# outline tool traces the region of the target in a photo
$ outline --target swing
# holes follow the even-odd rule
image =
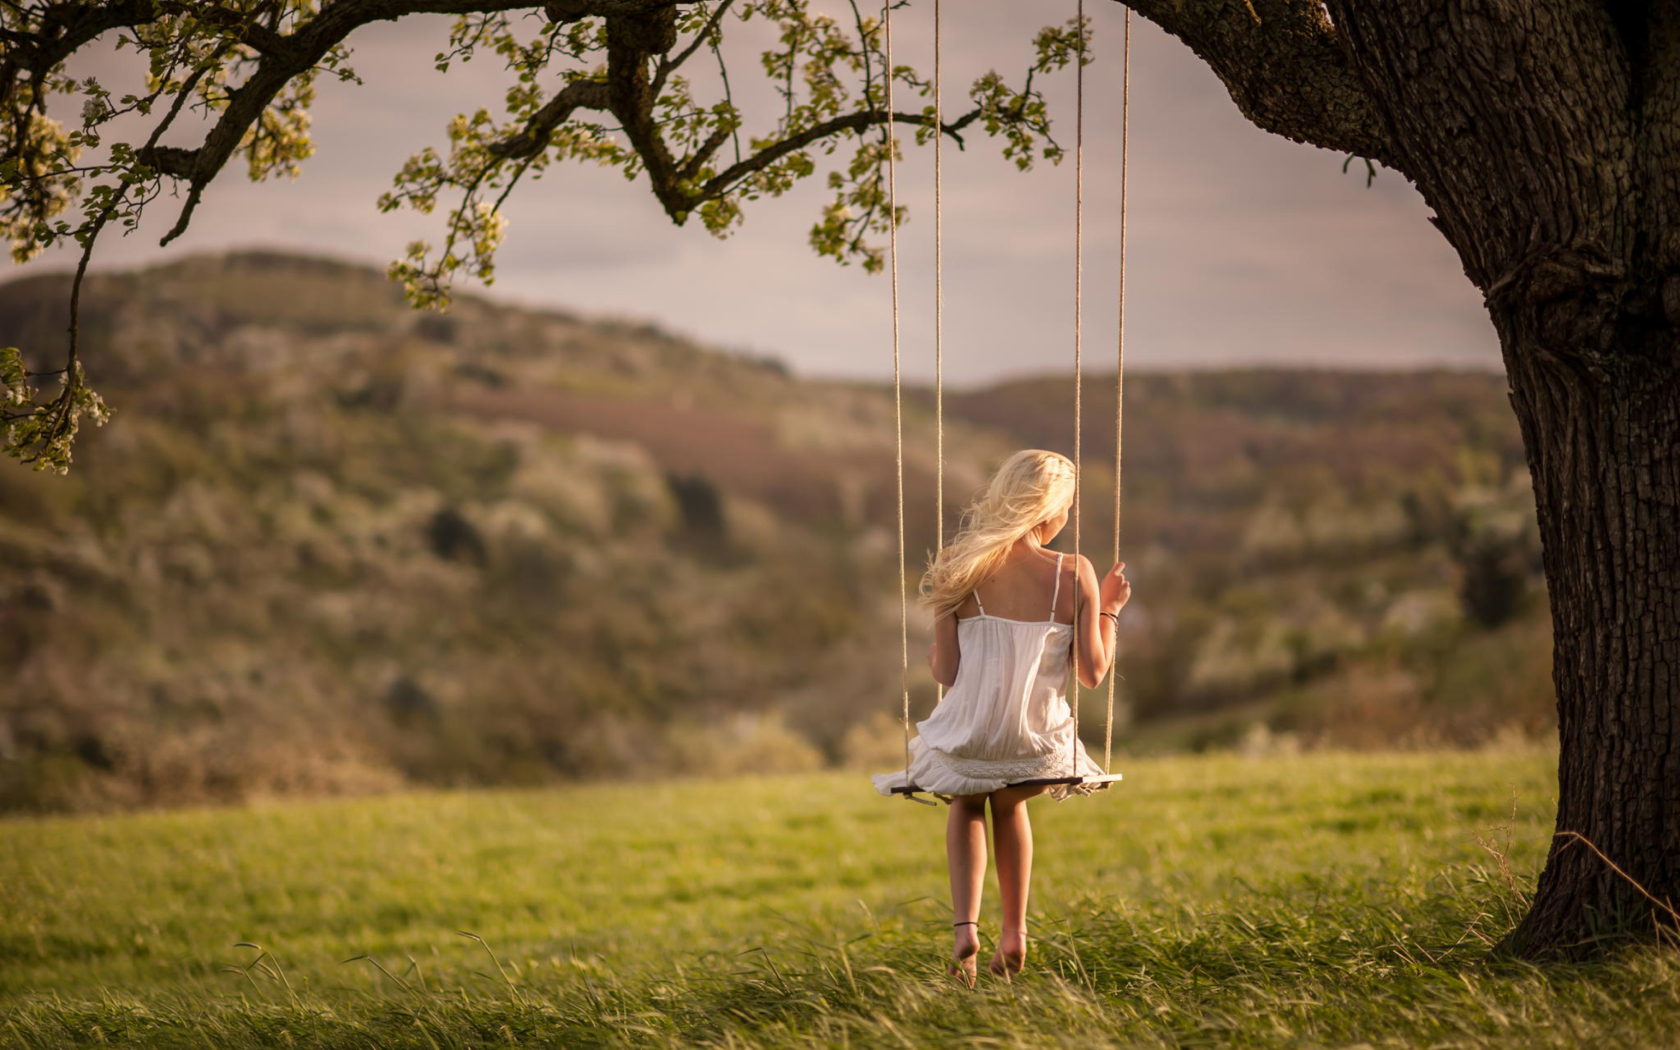
[[[1079,557],[1082,412],[1082,356],[1083,168],[1084,0],[1077,0],[1077,22],[1080,32],[1076,77],[1074,357],[1074,398],[1073,451],[1075,485],[1072,512],[1074,558]],[[890,253],[897,485],[897,531],[901,616],[901,691],[906,775],[911,767],[908,635],[908,601],[905,584],[905,501],[897,221],[890,226]],[[1122,40],[1122,108],[1119,237],[1120,248],[1115,433],[1116,438],[1113,555],[1118,562],[1121,512],[1121,425],[1123,404],[1125,268],[1129,126],[1129,65],[1131,10],[1125,9]],[[935,133],[935,306],[936,550],[944,548],[943,443],[943,352],[942,133]],[[1111,769],[1115,676],[1112,667],[1108,678],[1103,774],[1037,778],[1005,782],[1005,786],[1107,785],[1124,779]],[[934,0],[934,126],[942,128],[941,0]],[[1070,672],[1073,721],[1072,768],[1078,769],[1079,740],[1078,643],[1074,642]],[[883,22],[887,112],[892,113],[892,0],[887,0]],[[889,213],[896,216],[896,150],[888,149]],[[890,792],[927,805],[936,804],[919,796],[925,790],[914,783],[893,787]],[[1079,622],[1079,592],[1074,590],[1075,625]]]

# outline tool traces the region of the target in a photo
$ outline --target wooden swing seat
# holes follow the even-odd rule
[[[1087,776],[1080,775],[1059,777],[1024,779],[1005,783],[1004,787],[1029,786],[1047,786],[1093,784],[1105,784],[1119,782],[1123,779],[1123,775],[1118,773]],[[932,793],[914,784],[891,788],[891,794],[914,795],[920,793]]]

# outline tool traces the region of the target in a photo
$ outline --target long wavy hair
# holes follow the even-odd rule
[[[1029,449],[1014,453],[995,473],[982,496],[965,509],[960,527],[949,545],[935,555],[919,586],[920,602],[934,609],[936,617],[955,611],[975,589],[996,571],[1015,542],[1073,503],[1076,479],[1073,463],[1067,457],[1052,451]]]

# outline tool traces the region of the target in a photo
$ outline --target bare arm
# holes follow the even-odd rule
[[[935,619],[934,642],[930,647],[928,657],[933,676],[938,683],[948,688],[954,684],[960,660],[960,652],[958,642],[957,619],[953,611],[941,614]]]
[[[1080,684],[1087,688],[1098,687],[1111,669],[1117,643],[1117,620],[1103,613],[1118,614],[1129,599],[1131,588],[1123,574],[1124,562],[1117,563],[1099,582],[1092,563],[1081,554],[1078,566],[1078,616],[1075,630]]]

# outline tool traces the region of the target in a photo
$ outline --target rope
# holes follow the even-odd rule
[[[935,519],[936,525],[936,554],[943,550],[944,520],[943,361],[942,189],[942,33],[941,0],[934,0],[934,65],[933,77],[935,136],[934,169],[935,313],[934,336],[935,376],[936,487]],[[942,700],[944,693],[943,684],[936,687],[936,700]]]
[[[1131,33],[1131,10],[1126,8],[1122,40],[1122,131],[1120,155],[1119,301],[1115,422],[1115,458],[1113,558],[1117,564],[1120,556],[1122,494],[1122,428],[1124,361],[1124,332],[1127,226],[1128,157],[1129,149],[1129,60]],[[1111,771],[1112,735],[1117,673],[1111,669],[1107,689],[1107,709],[1105,730],[1104,771]],[[1116,623],[1116,657],[1118,646],[1118,627]]]
[[[898,585],[901,617],[901,688],[906,782],[910,780],[910,714],[907,597],[905,583],[905,507],[902,380],[901,375],[898,243],[896,215],[896,147],[890,119],[884,126],[887,146],[892,322],[897,490]],[[892,12],[893,0],[886,0],[884,7],[885,106],[889,116],[893,111]]]
[[[1081,529],[1082,383],[1082,337],[1083,181],[1083,103],[1085,42],[1084,0],[1078,0],[1076,8],[1077,16],[1078,49],[1076,63],[1075,231],[1074,330],[1074,414],[1073,457],[1075,473],[1075,489],[1072,509],[1076,581],[1080,564]],[[1070,749],[1070,776],[1079,774],[1080,712],[1080,696],[1078,627],[1079,621],[1079,589],[1076,583],[1074,590],[1074,609],[1075,639],[1072,650],[1070,695],[1074,728]]]

